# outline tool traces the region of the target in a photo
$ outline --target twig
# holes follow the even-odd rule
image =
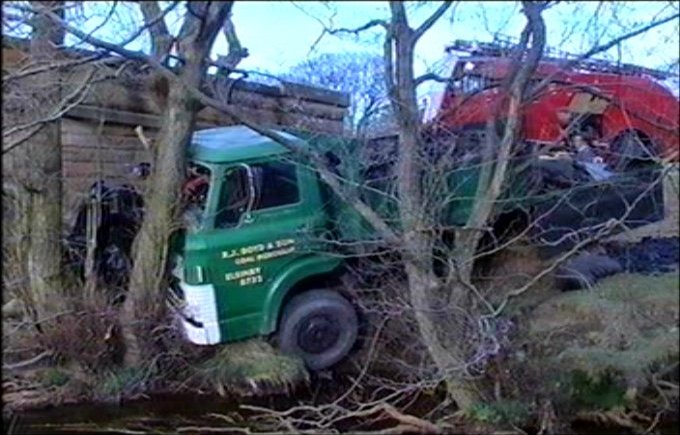
[[[143,129],[142,125],[138,125],[134,130],[137,135],[137,136],[142,143],[145,148],[150,151],[152,150],[152,146],[149,139],[146,136],[143,131]]]
[[[252,433],[249,428],[237,427],[217,427],[195,426],[187,426],[185,427],[180,427],[175,430],[179,433],[190,432],[207,433],[236,433],[250,434]]]
[[[14,370],[29,366],[36,363],[45,358],[53,355],[53,351],[45,351],[40,354],[32,358],[17,363],[9,364],[3,364],[3,370]]]

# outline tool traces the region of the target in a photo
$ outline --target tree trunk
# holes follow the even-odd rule
[[[193,99],[184,88],[173,86],[169,92],[163,125],[156,139],[157,156],[149,190],[146,198],[145,217],[134,247],[134,266],[131,274],[129,294],[124,304],[121,318],[127,350],[125,360],[126,365],[134,366],[142,362],[145,352],[139,340],[140,337],[149,337],[149,331],[162,316],[164,307],[163,292],[162,288],[167,256],[168,238],[172,231],[182,182],[184,178],[185,156],[185,147],[193,130],[195,119],[195,110],[193,106]]]
[[[441,286],[433,271],[433,236],[423,230],[431,218],[425,209],[421,181],[422,167],[420,155],[420,126],[413,69],[414,49],[417,38],[416,32],[408,26],[403,4],[391,1],[392,21],[388,38],[392,38],[395,62],[394,68],[387,68],[389,74],[394,70],[394,77],[388,77],[388,87],[399,128],[399,151],[397,187],[398,191],[400,220],[403,228],[403,250],[405,269],[408,279],[411,303],[414,309],[420,335],[434,363],[445,378],[449,395],[461,409],[467,408],[477,401],[475,390],[456,373],[463,369],[465,356],[459,340],[442,341],[436,327],[437,322],[431,307],[431,300]],[[446,331],[455,336],[464,337],[454,331]],[[393,57],[388,52],[386,56],[386,62]]]
[[[406,265],[411,302],[414,309],[420,335],[427,349],[430,356],[440,372],[444,375],[448,394],[456,403],[460,409],[466,409],[478,401],[479,397],[473,383],[463,379],[458,375],[463,369],[465,362],[465,356],[462,350],[462,346],[455,346],[456,334],[461,341],[464,336],[453,331],[447,330],[447,334],[453,335],[453,342],[448,344],[442,341],[437,332],[436,321],[433,317],[429,301],[432,294],[436,293],[440,284],[435,277],[427,274],[419,267],[407,261]]]
[[[145,200],[145,216],[142,226],[133,246],[133,258],[134,264],[130,279],[130,288],[121,313],[122,334],[126,345],[124,364],[129,367],[137,367],[151,357],[155,351],[152,330],[163,322],[165,309],[165,276],[169,238],[174,230],[178,229],[176,219],[180,206],[180,191],[185,175],[185,148],[194,129],[196,114],[200,108],[191,90],[200,87],[206,68],[206,61],[216,36],[231,10],[232,2],[191,2],[191,11],[186,14],[178,38],[179,56],[183,59],[184,64],[177,77],[168,83],[168,95],[161,128],[155,143],[153,169]]]
[[[31,294],[31,305],[30,309],[34,321],[38,322],[45,317],[50,308],[50,297],[61,293],[61,266],[62,250],[61,241],[62,209],[61,205],[62,183],[61,175],[62,166],[60,121],[55,121],[44,124],[40,130],[21,147],[23,165],[22,174],[22,216],[28,241],[26,256],[27,269]],[[60,102],[60,77],[58,71],[36,75],[28,80],[32,95],[29,109],[36,119],[46,118]],[[52,60],[55,52],[53,44],[62,44],[65,34],[53,26],[49,19],[39,12],[32,20],[33,30],[30,48],[32,60],[38,62]],[[63,2],[32,2],[32,6],[37,10],[50,10],[63,5]]]

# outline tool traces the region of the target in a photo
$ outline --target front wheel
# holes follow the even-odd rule
[[[358,328],[358,320],[355,310],[348,301],[337,293],[329,290],[310,290],[295,297],[285,306],[278,334],[278,341],[280,349],[285,353],[299,356],[310,370],[319,370],[332,366],[348,354],[356,341]]]

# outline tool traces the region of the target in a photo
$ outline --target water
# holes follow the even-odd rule
[[[230,424],[211,414],[232,415],[239,410],[239,402],[219,397],[186,394],[188,395],[157,395],[144,400],[129,402],[122,405],[112,404],[90,404],[61,406],[53,408],[19,413],[8,418],[3,418],[3,432],[14,434],[54,434],[79,432],[86,433],[176,433],[179,428],[202,427],[210,427],[246,426],[237,420],[235,424]],[[251,400],[249,404],[267,407],[281,406],[282,397],[278,398]]]
[[[23,412],[3,419],[3,432],[9,434],[58,434],[73,433],[124,434],[207,433],[211,432],[228,433],[244,433],[237,428],[245,428],[253,424],[244,420],[248,413],[238,409],[240,403],[276,409],[284,409],[297,403],[295,397],[277,396],[247,400],[192,394],[178,395],[157,395],[148,399],[131,402],[127,402],[123,405],[111,404],[89,404],[61,406],[42,410]],[[634,433],[620,428],[609,428],[588,424],[572,427],[576,434],[604,433],[619,434]],[[664,435],[680,434],[680,424],[675,417],[668,421],[662,421],[652,433]],[[232,431],[227,431],[229,427],[237,427]],[[250,428],[256,432],[256,428]]]

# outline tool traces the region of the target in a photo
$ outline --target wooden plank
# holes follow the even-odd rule
[[[87,135],[85,134],[95,135],[100,132],[99,122],[94,122],[90,119],[79,119],[71,118],[67,117],[62,118],[62,132],[78,135]],[[105,124],[101,130],[102,136],[120,138],[136,138],[137,136],[134,130],[135,126],[115,124]],[[151,128],[145,128],[144,133],[150,137],[156,135],[157,129]]]
[[[98,146],[101,149],[109,149],[124,152],[141,152],[146,150],[137,138],[119,139],[104,138],[104,139],[89,135],[78,135],[64,134],[62,137],[63,150],[69,149],[75,151],[97,149]]]
[[[300,97],[286,97],[274,98],[270,96],[235,89],[230,93],[225,92],[224,99],[229,99],[231,107],[241,107],[260,111],[264,110],[279,113],[293,110],[298,113],[302,113],[327,119],[343,120],[346,110],[340,107],[306,100]],[[95,106],[113,110],[128,111],[150,116],[155,116],[160,114],[161,109],[156,101],[148,95],[148,89],[143,88],[139,82],[129,87],[116,83],[97,84],[85,100],[83,104],[87,106]],[[216,122],[220,124],[233,123],[226,115],[219,117],[212,116],[205,118],[200,111],[197,119],[206,122]],[[149,118],[146,125],[156,127],[160,127],[160,121]],[[129,123],[127,121],[121,121],[119,117],[112,117],[111,122]]]
[[[322,104],[297,98],[285,97],[281,99],[281,107],[284,112],[290,112],[290,111],[312,117],[334,120],[342,122],[346,114],[346,109],[340,107]]]
[[[64,115],[71,118],[91,120],[99,122],[102,118],[107,123],[111,123],[134,126],[143,125],[141,126],[156,129],[160,128],[161,120],[161,116],[140,113],[117,110],[94,106],[78,105]],[[196,124],[198,128],[214,127],[215,123],[208,123],[203,121]]]
[[[248,118],[254,122],[261,123],[264,125],[277,125],[280,120],[280,113],[267,110],[263,110],[237,105],[226,105],[242,116]],[[236,125],[236,120],[215,109],[210,107],[205,107],[199,114],[201,119],[205,122],[211,122],[215,125]]]
[[[103,120],[108,123],[113,123],[131,125],[140,125],[152,128],[160,128],[161,123],[160,116],[131,112],[111,109],[87,105],[79,105],[70,110],[65,116],[80,119],[85,119],[97,121]]]
[[[13,70],[19,67],[27,62],[28,57],[26,53],[20,50],[3,46],[2,53],[2,61],[3,69],[9,71]],[[4,40],[4,34],[3,37]]]
[[[261,109],[273,111],[280,111],[281,109],[280,98],[253,92],[248,92],[238,89],[233,89],[230,93],[226,91],[220,96],[222,101],[226,101],[228,104],[248,107],[257,109]]]
[[[306,130],[314,132],[321,132],[331,134],[342,134],[344,129],[343,124],[337,121],[318,118],[314,118],[295,113],[289,113],[284,115],[281,124],[282,126]]]
[[[257,84],[248,84],[242,81],[220,81],[217,92],[234,104],[238,103],[260,109],[281,110],[280,105],[277,100],[283,98],[291,98],[313,102],[320,106],[345,109],[349,104],[349,97],[334,91],[324,90],[294,83],[286,83],[283,88],[279,88]],[[103,106],[113,109],[155,114],[161,113],[162,108],[158,99],[153,97],[151,77],[147,76],[142,78],[125,76],[115,81],[111,80],[95,84],[86,97],[84,104]],[[228,88],[231,83],[232,89]]]
[[[237,81],[235,88],[246,90],[253,92],[264,93],[275,96],[280,96],[297,97],[322,103],[344,107],[350,106],[350,100],[347,94],[327,89],[323,89],[297,83],[294,83],[282,80],[281,85],[276,87],[257,83],[242,81]]]
[[[134,163],[132,162],[99,162],[91,161],[89,162],[69,162],[63,166],[63,173],[65,178],[76,177],[92,177],[101,176],[105,178],[119,174],[124,174],[129,173]]]
[[[350,104],[350,99],[349,95],[335,91],[310,86],[292,82],[282,81],[282,91],[285,96],[295,97],[315,101],[337,105],[343,107],[348,107]]]
[[[147,161],[151,159],[151,152],[144,150],[122,150],[111,147],[98,149],[94,147],[90,148],[64,148],[62,151],[64,165],[73,162],[82,162],[97,161],[114,163],[119,162],[136,162]]]
[[[323,89],[301,84],[295,84],[282,80],[280,86],[274,86],[238,79],[224,79],[223,77],[213,76],[208,79],[215,82],[226,89],[230,84],[235,89],[243,91],[272,96],[273,97],[298,97],[317,102],[344,107],[348,107],[350,104],[349,96],[345,93],[340,92],[327,89]]]
[[[284,110],[278,100],[284,98],[297,99],[316,104],[316,106],[309,106],[312,110],[316,107],[327,107],[331,110],[338,109],[344,115],[349,104],[349,97],[333,91],[321,90],[303,85],[288,83],[284,89],[257,84],[250,84],[240,81],[223,83],[232,83],[230,90],[227,85],[220,86],[218,92],[219,96],[229,100],[231,104],[245,105],[257,109]],[[95,84],[86,97],[83,104],[106,107],[112,109],[154,114],[160,114],[162,110],[159,100],[154,98],[149,77],[141,78],[124,77],[116,81],[107,81]]]
[[[162,112],[162,108],[157,100],[153,98],[148,81],[126,77],[116,80],[109,80],[93,85],[83,101],[83,105],[96,106],[110,109],[158,115]]]

